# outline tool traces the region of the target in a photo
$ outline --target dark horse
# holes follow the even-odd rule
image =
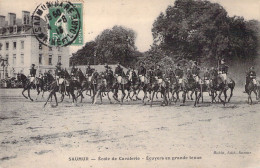
[[[32,102],[33,100],[30,95],[30,91],[32,88],[37,90],[37,97],[43,89],[43,80],[41,78],[37,78],[36,76],[35,81],[36,82],[30,82],[30,78],[27,78],[24,74],[20,73],[18,73],[17,76],[18,81],[22,83],[23,88],[22,95],[27,99],[29,98]],[[24,93],[27,89],[28,95],[28,97],[24,95]]]
[[[76,97],[74,93],[75,87],[76,87],[80,84],[73,80],[71,80],[69,73],[65,70],[63,71],[64,77],[65,77],[63,82],[60,83],[60,87],[57,81],[58,80],[53,80],[48,87],[48,89],[50,92],[50,93],[44,106],[45,107],[51,97],[53,96],[55,97],[56,105],[57,107],[58,105],[58,104],[56,92],[60,92],[62,95],[61,101],[62,99],[63,101],[64,95],[66,92],[70,94],[72,96],[73,102],[74,104],[74,100],[76,103],[77,101]]]
[[[226,103],[229,102],[230,102],[231,98],[233,95],[233,91],[235,87],[235,81],[229,78],[227,81],[227,87],[225,84],[222,78],[217,74],[213,74],[210,82],[209,89],[211,93],[212,100],[212,104],[214,102],[217,95],[217,91],[219,91],[218,97],[219,99],[223,104],[225,106]],[[230,95],[227,102],[227,90],[230,89]],[[224,100],[220,98],[223,92],[224,94],[225,99]]]
[[[248,102],[251,106],[253,102],[251,97],[251,93],[254,92],[256,96],[256,100],[260,99],[258,97],[259,92],[256,79],[250,79],[249,83],[248,84],[245,89],[246,89],[246,93],[248,94]]]

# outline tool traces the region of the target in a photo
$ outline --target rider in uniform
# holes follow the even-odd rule
[[[35,66],[35,64],[33,64],[31,65],[30,74],[30,83],[33,84],[34,84],[36,75],[36,69],[34,68]]]
[[[71,71],[72,80],[76,80],[76,73],[78,69],[78,67],[77,69],[73,63],[73,65]]]
[[[119,61],[115,70],[115,74],[117,81],[118,84],[121,84],[122,80],[123,75],[124,77],[124,72],[122,66],[121,68]]]
[[[61,67],[62,64],[60,62],[58,63],[57,63],[55,72],[55,76],[56,78],[57,84],[59,87],[59,92],[61,92],[61,84],[63,83],[64,79],[63,71]]]
[[[247,88],[249,83],[251,82],[249,81],[253,81],[253,83],[256,87],[257,82],[256,81],[256,73],[253,66],[251,67],[250,68],[246,75],[246,81],[245,88],[245,92],[247,92]]]
[[[206,68],[206,70],[204,74],[204,80],[206,85],[209,85],[210,81],[210,73],[209,68]]]
[[[194,78],[196,83],[199,83],[199,78],[200,68],[198,67],[198,63],[195,61],[192,66],[192,69],[191,69],[193,77]]]
[[[163,75],[162,69],[161,71],[159,64],[158,66],[157,64],[157,68],[154,72],[154,75],[156,79],[158,84],[161,85],[163,80],[162,81]]]
[[[146,68],[144,66],[144,62],[140,62],[140,66],[138,70],[139,81],[140,81],[142,85],[144,82],[144,81],[146,74]]]
[[[89,83],[91,81],[92,75],[94,71],[93,70],[90,66],[89,63],[86,69],[86,75]]]
[[[228,69],[229,67],[225,64],[225,60],[223,59],[221,59],[220,64],[218,69],[218,73],[219,75],[222,79],[225,85],[225,88],[229,87],[227,85],[227,77]]]
[[[177,64],[177,66],[175,70],[175,75],[177,79],[179,84],[182,85],[183,81],[184,72],[183,71],[180,66],[180,64]]]

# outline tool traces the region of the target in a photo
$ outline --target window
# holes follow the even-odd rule
[[[52,47],[49,47],[49,51],[52,51]]]
[[[58,56],[58,63],[61,63],[61,56]]]
[[[8,62],[9,59],[9,55],[7,54],[6,54],[6,63],[9,64],[9,60]]]
[[[16,54],[13,54],[13,65],[16,65]]]
[[[16,42],[13,42],[13,48],[15,51],[16,47]]]
[[[10,43],[6,42],[6,50],[9,50],[9,44]]]
[[[52,55],[49,55],[49,62],[48,60],[50,66],[51,64],[52,66]]]
[[[61,51],[61,47],[58,47],[58,51],[60,52]]]
[[[21,41],[21,49],[24,49],[24,41]]]
[[[39,64],[42,65],[42,54],[39,54]]]
[[[39,50],[42,50],[42,45],[43,44],[39,43]]]
[[[0,43],[0,50],[2,50],[2,43]]]
[[[23,66],[24,62],[24,54],[21,54],[21,63]]]

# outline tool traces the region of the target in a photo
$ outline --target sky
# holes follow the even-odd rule
[[[84,5],[83,27],[84,37],[84,43],[94,40],[96,36],[100,34],[104,29],[111,28],[115,25],[121,25],[125,27],[133,29],[137,33],[136,43],[137,49],[142,52],[148,50],[153,41],[152,36],[151,28],[154,21],[160,13],[160,12],[164,12],[169,5],[174,5],[174,0],[81,0]],[[229,16],[243,16],[246,20],[255,19],[260,20],[260,0],[209,0],[209,1],[218,3],[224,7],[228,13]],[[45,1],[43,0],[0,0],[0,15],[4,15],[7,16],[8,12],[17,13],[17,18],[21,18],[22,10],[26,10],[31,12],[31,13],[35,10],[36,6]],[[75,52],[80,48],[82,48],[82,45],[77,47],[71,47],[71,53]]]

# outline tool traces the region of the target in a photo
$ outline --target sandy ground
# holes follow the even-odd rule
[[[49,104],[43,109],[44,99],[32,103],[21,96],[21,89],[0,89],[0,168],[60,168],[85,168],[92,167],[105,168],[150,167],[207,168],[211,167],[232,168],[260,168],[260,136],[259,132],[260,122],[260,104],[249,105],[246,103],[247,97],[241,90],[237,89],[231,103],[225,107],[221,104],[211,104],[206,102],[195,108],[190,100],[186,106],[174,105],[161,107],[158,100],[152,108],[142,105],[140,101],[127,102],[123,105],[111,104],[105,99],[103,104],[91,105],[89,97],[85,98],[83,103],[79,103],[75,107],[68,98],[56,108]],[[122,160],[122,158],[129,159],[139,159],[137,160]],[[35,90],[32,97],[36,98]],[[209,100],[205,94],[205,101]],[[111,160],[99,160],[107,158]],[[117,160],[112,160],[113,156]]]

